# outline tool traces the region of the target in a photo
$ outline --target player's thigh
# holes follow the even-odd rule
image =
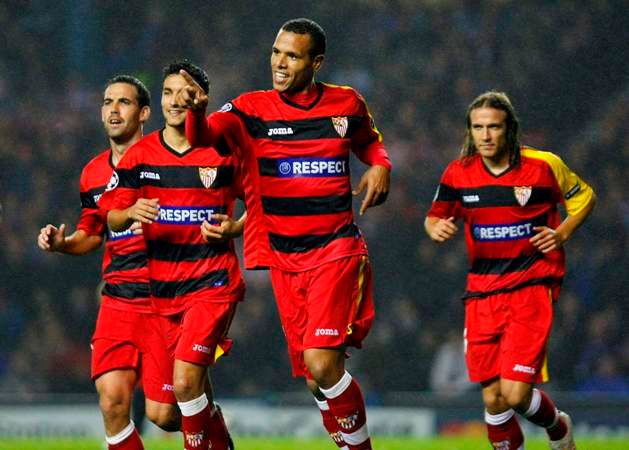
[[[370,264],[367,256],[361,255],[339,259],[322,265],[311,271],[307,300],[308,314],[307,324],[304,336],[304,348],[335,348],[347,346],[360,347],[363,339],[368,334],[375,316],[372,291],[372,277]]]
[[[237,306],[237,301],[214,302],[196,301],[184,312],[181,323],[180,333],[175,352],[175,359],[202,366],[208,366],[214,364],[221,356],[225,355],[230,351],[233,341],[227,337]]]
[[[104,374],[115,370],[128,369],[139,370],[140,362],[140,351],[138,347],[137,333],[138,325],[141,321],[141,314],[116,309],[111,307],[101,306],[91,342],[92,355],[91,360],[91,376],[94,381]]]
[[[171,333],[166,332],[165,327],[174,328],[169,319],[153,314],[145,314],[142,327],[141,352],[141,374],[142,384],[146,398],[156,403],[175,404],[176,400],[174,395],[173,378],[174,352],[172,352],[167,338]]]
[[[465,315],[464,344],[466,363],[469,377],[472,382],[486,383],[499,377],[500,373],[501,349],[502,337],[508,316],[506,303],[507,299],[499,295],[487,296],[489,297],[468,299],[465,304]]]
[[[551,293],[548,287],[541,285],[536,285],[514,291],[509,299],[510,317],[503,340],[503,351],[501,377],[505,379],[532,384],[547,381],[546,364],[547,348],[553,321],[553,305]]]

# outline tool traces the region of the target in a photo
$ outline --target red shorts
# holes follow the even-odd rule
[[[360,255],[340,259],[323,264],[311,270],[302,272],[290,272],[271,268],[270,274],[281,321],[287,341],[293,376],[311,377],[304,363],[303,352],[309,348],[335,348],[349,346],[360,348],[362,341],[370,330],[375,314],[373,301],[371,267],[367,256]]]
[[[185,310],[178,314],[161,317],[162,331],[168,343],[168,350],[171,360],[176,359],[204,366],[212,365],[221,356],[228,353],[232,345],[232,341],[227,336],[236,308],[237,302],[215,302],[195,301]]]
[[[553,319],[553,300],[550,287],[542,285],[535,285],[522,288],[512,292],[493,295],[484,298],[470,299],[466,301],[465,333],[466,360],[470,380],[474,382],[488,381],[497,377],[529,383],[540,383],[548,380],[547,363],[547,347]]]
[[[176,404],[173,388],[173,363],[167,352],[166,342],[161,332],[159,316],[151,313],[140,313],[118,309],[101,305],[91,343],[92,353],[91,376],[94,381],[101,375],[114,370],[131,369],[136,371],[141,381],[146,398],[163,403]]]

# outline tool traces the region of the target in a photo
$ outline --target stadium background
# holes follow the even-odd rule
[[[372,405],[421,404],[442,397],[430,380],[435,357],[445,342],[456,342],[464,313],[459,297],[463,290],[467,262],[462,238],[437,248],[423,233],[422,222],[442,170],[459,153],[466,105],[479,93],[491,88],[508,91],[521,117],[525,143],[558,153],[595,188],[600,200],[592,217],[568,245],[568,275],[559,304],[550,350],[551,390],[568,398],[629,400],[629,309],[627,301],[629,203],[627,199],[629,90],[627,41],[629,22],[625,1],[536,1],[360,0],[305,2],[270,1],[154,2],[77,0],[20,2],[11,0],[0,3],[0,201],[3,211],[0,232],[0,399],[11,403],[94,394],[89,377],[89,342],[97,310],[100,254],[80,258],[43,254],[35,244],[39,228],[47,223],[73,225],[79,213],[78,180],[82,166],[107,145],[99,118],[103,83],[114,73],[133,73],[145,81],[153,96],[153,114],[144,131],[160,128],[161,68],[175,58],[186,57],[206,68],[212,82],[210,110],[244,91],[270,88],[269,51],[278,27],[287,19],[304,15],[318,21],[328,33],[328,53],[319,80],[354,86],[366,97],[394,164],[389,202],[356,220],[366,234],[375,271],[378,318],[363,351],[353,353],[350,364]],[[266,273],[247,273],[248,292],[230,333],[236,342],[232,353],[213,370],[218,397],[304,400],[301,381],[290,380],[283,339]],[[481,407],[477,392],[468,397],[452,388],[446,403],[469,397],[479,415]],[[626,415],[617,424],[629,426]]]

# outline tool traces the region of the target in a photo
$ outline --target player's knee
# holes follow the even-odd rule
[[[180,375],[175,375],[173,382],[175,395],[178,401],[188,401],[198,397],[204,392],[203,386],[196,378],[184,373]]]
[[[157,426],[163,430],[169,432],[179,431],[181,427],[181,416],[173,404],[168,406],[152,407],[154,408],[147,407],[146,414],[147,418]]]
[[[119,390],[113,390],[111,391],[105,391],[100,393],[99,398],[99,404],[101,411],[105,417],[110,418],[118,417],[124,415],[129,415],[130,403],[131,399],[129,395]]]
[[[530,402],[530,393],[513,390],[513,391],[504,394],[505,403],[511,408],[515,409],[517,411],[526,411]]]
[[[329,388],[338,382],[343,374],[343,370],[338,368],[334,362],[326,359],[312,359],[307,363],[307,367],[315,382],[319,387]]]
[[[498,411],[504,409],[504,405],[505,403],[503,398],[499,391],[495,391],[491,390],[492,391],[483,391],[483,401],[485,406],[488,411]]]

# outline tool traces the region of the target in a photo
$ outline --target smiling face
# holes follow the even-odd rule
[[[507,130],[506,119],[507,115],[505,111],[489,107],[482,107],[471,110],[470,115],[470,130],[474,145],[484,161],[492,166],[501,166],[508,165],[509,157],[506,144]]]
[[[167,127],[180,128],[185,127],[186,110],[183,106],[178,104],[176,100],[177,93],[187,86],[187,82],[183,76],[178,74],[171,74],[164,79],[161,100],[162,111]]]
[[[323,55],[319,55],[312,57],[310,54],[311,42],[311,38],[309,34],[301,34],[280,30],[273,45],[271,57],[271,64],[273,88],[282,93],[293,94],[307,91],[314,81],[314,76],[321,66],[323,59]]]
[[[141,126],[148,118],[150,110],[147,106],[140,108],[137,98],[138,93],[136,87],[130,84],[121,82],[111,84],[106,88],[101,109],[101,118],[106,132],[109,138],[116,143],[122,144],[131,140],[137,133],[141,132]]]

